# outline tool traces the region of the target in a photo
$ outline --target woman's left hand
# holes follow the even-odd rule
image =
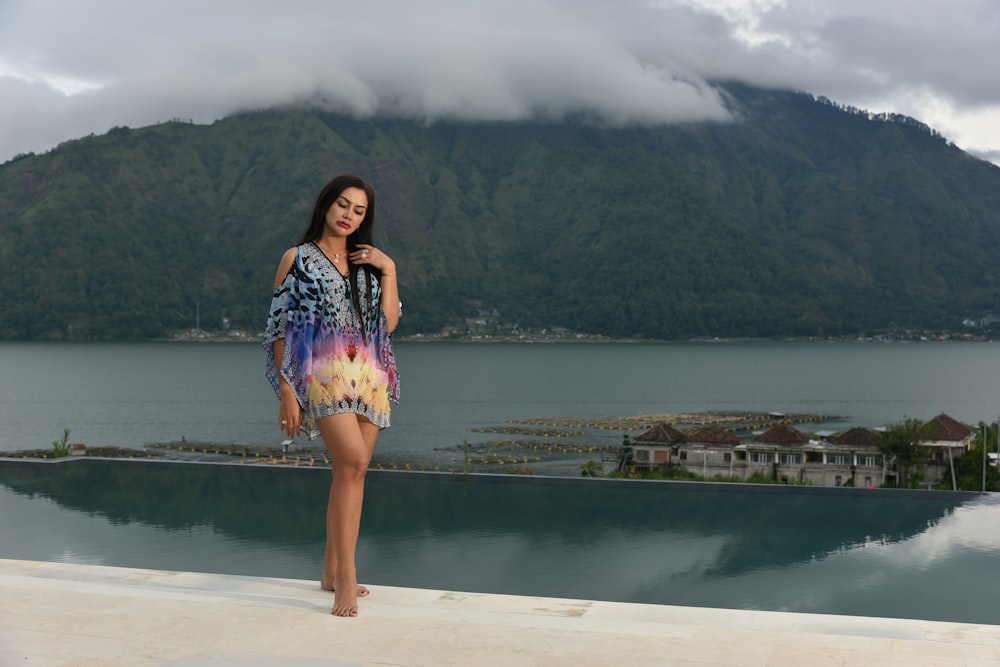
[[[350,262],[354,264],[367,264],[377,269],[383,273],[395,273],[395,264],[387,255],[373,246],[366,244],[359,244],[356,250],[348,254]]]

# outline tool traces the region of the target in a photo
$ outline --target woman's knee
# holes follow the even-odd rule
[[[370,462],[370,456],[365,452],[351,452],[348,454],[337,458],[334,463],[333,472],[335,476],[339,473],[343,475],[346,474],[356,478],[363,478],[367,472]]]
[[[333,461],[332,475],[342,477],[348,475],[355,478],[363,478],[370,463],[373,448],[369,445],[361,424],[351,415],[344,414],[326,418],[320,420],[320,429],[325,443]]]

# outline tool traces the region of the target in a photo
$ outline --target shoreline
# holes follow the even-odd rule
[[[623,442],[664,423],[683,429],[696,429],[708,426],[726,428],[735,433],[751,433],[778,424],[819,424],[838,419],[838,416],[715,410],[711,411],[638,415],[605,418],[597,417],[553,416],[510,419],[494,424],[469,428],[469,434],[487,439],[473,442],[442,444],[435,447],[433,459],[390,460],[376,452],[369,466],[370,470],[406,470],[436,472],[501,472],[509,474],[546,475],[535,470],[555,467],[581,474],[582,466],[621,449]],[[195,462],[230,462],[239,464],[326,467],[332,464],[325,447],[285,442],[279,445],[254,445],[230,441],[182,440],[146,443],[132,447],[80,444],[69,456],[56,456],[51,448],[33,448],[0,452],[0,458],[45,461],[97,458],[156,460]],[[609,433],[621,434],[621,439],[614,444],[598,441]]]
[[[788,337],[766,338],[742,337],[697,337],[682,339],[615,338],[595,336],[573,337],[541,336],[533,337],[481,336],[444,337],[429,335],[415,334],[394,338],[395,343],[442,344],[452,343],[461,344],[559,344],[574,345],[597,344],[649,344],[660,345],[765,343],[812,344],[907,344],[992,343],[997,340],[979,336],[967,336],[940,338],[914,338],[858,337],[853,336],[824,338],[812,337]],[[216,344],[261,344],[262,338],[256,336],[236,339],[222,335],[197,338],[162,338],[122,340],[39,341],[35,340],[11,340],[3,342],[45,343],[149,343]]]

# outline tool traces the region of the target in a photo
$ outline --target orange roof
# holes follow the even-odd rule
[[[687,441],[687,437],[682,433],[665,422],[660,422],[652,429],[640,435],[633,439],[634,442],[664,444],[673,444]]]
[[[845,445],[878,446],[881,442],[881,435],[866,428],[856,427],[831,440],[831,444]]]
[[[803,433],[792,427],[784,424],[776,424],[754,439],[754,442],[780,444],[804,444],[809,442],[809,437]]]
[[[741,442],[739,437],[727,429],[719,427],[705,427],[688,436],[689,442],[723,444],[738,444]]]
[[[937,423],[938,427],[935,439],[939,441],[951,441],[960,442],[965,440],[974,433],[973,429],[959,422],[946,414],[942,413],[930,420],[930,423]]]

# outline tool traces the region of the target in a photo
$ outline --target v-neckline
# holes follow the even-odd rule
[[[311,241],[312,244],[328,262],[331,266],[342,278],[346,280],[348,278],[350,269],[348,263],[348,273],[343,273],[336,264],[315,241]],[[345,252],[345,260],[346,258],[346,250]]]

